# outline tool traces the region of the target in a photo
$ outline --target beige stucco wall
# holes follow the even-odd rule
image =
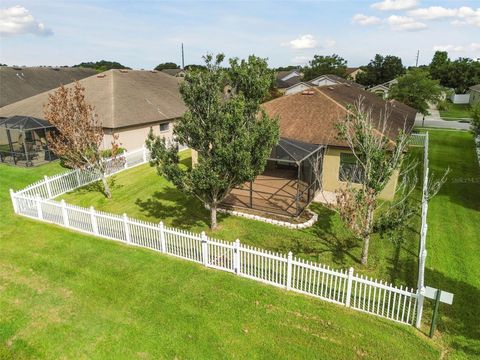
[[[346,185],[346,182],[339,181],[340,157],[340,153],[346,153],[351,152],[347,149],[328,148],[324,157],[323,165],[322,182],[323,190],[332,192]],[[379,198],[385,200],[393,200],[398,180],[398,170],[392,177],[385,188],[381,191]]]
[[[105,129],[105,133],[103,143],[103,148],[107,149],[110,148],[114,133],[119,135],[118,142],[120,146],[128,150],[135,150],[141,148],[145,143],[145,141],[150,130],[151,127],[155,135],[159,135],[164,137],[168,140],[173,140],[173,133],[174,121],[165,121],[164,123],[170,122],[168,131],[160,131],[160,122],[156,124],[151,124],[134,127],[130,127],[121,129]]]

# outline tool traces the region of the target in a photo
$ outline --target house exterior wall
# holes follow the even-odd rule
[[[310,88],[312,87],[308,85],[303,83],[300,83],[286,89],[284,93],[286,95],[292,95],[301,92]]]
[[[480,91],[471,90],[470,93],[470,105],[472,105],[472,106],[477,104],[480,103]]]
[[[122,147],[128,150],[134,150],[140,148],[145,145],[145,141],[150,130],[151,127],[155,135],[159,135],[166,138],[167,142],[173,140],[173,130],[175,121],[173,120],[161,122],[119,129],[104,129],[105,133],[103,141],[103,148],[106,149],[110,148],[113,137],[116,133],[119,137],[117,141],[120,145]],[[161,124],[169,123],[168,131],[160,131],[160,123]]]
[[[333,148],[328,148],[325,154],[323,162],[322,181],[322,186],[323,190],[333,192],[347,185],[345,182],[339,180],[340,158],[340,153],[351,153],[351,151],[347,149]],[[393,200],[398,180],[398,171],[396,171],[378,197],[384,200]],[[354,186],[359,186],[361,185],[351,184]]]

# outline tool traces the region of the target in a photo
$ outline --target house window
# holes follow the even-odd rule
[[[165,132],[169,130],[169,126],[171,124],[168,122],[164,123],[161,123],[160,126],[160,132]]]
[[[363,170],[358,164],[357,160],[353,154],[349,153],[340,153],[340,157],[339,180],[341,181],[357,183],[361,183],[363,179]]]

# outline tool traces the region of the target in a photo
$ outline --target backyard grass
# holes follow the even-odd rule
[[[342,359],[364,358],[377,359],[437,359],[440,354],[438,346],[412,328],[314,299],[291,293],[150,251],[88,236],[13,215],[7,188],[21,188],[47,175],[63,171],[56,163],[33,169],[16,168],[0,165],[0,340],[0,359],[58,358],[196,358],[200,359],[227,358],[309,358]],[[202,226],[203,218],[194,221],[186,216],[193,226]],[[148,188],[134,188],[140,198]],[[118,178],[116,192],[126,185]],[[122,201],[121,195],[114,193],[118,201]],[[176,208],[177,214],[182,215],[182,208]],[[156,201],[150,211],[156,211]],[[146,173],[151,173],[151,169],[143,168]]]
[[[351,266],[363,274],[400,285],[414,286],[416,281],[418,242],[418,219],[415,220],[404,244],[400,248],[390,241],[375,234],[371,242],[368,266],[364,267],[360,264],[361,244],[354,240],[335,213],[318,204],[310,207],[319,214],[319,221],[311,228],[302,230],[292,230],[261,222],[228,215],[219,215],[219,228],[213,232],[208,229],[209,213],[196,198],[186,196],[162,177],[158,176],[155,169],[146,164],[115,175],[112,180],[112,199],[108,199],[94,186],[79,189],[59,197],[69,203],[87,207],[92,205],[99,210],[120,214],[125,213],[129,216],[157,223],[163,221],[166,225],[198,232],[205,231],[211,237],[234,242],[237,238],[244,243],[269,250],[285,253],[291,251],[297,256],[325,264],[337,268],[347,268]],[[187,167],[190,160],[189,153],[183,153],[183,162]],[[421,155],[418,148],[416,154]]]
[[[439,110],[440,114],[440,116],[446,120],[455,120],[465,118],[471,118],[471,109],[469,104],[455,104],[451,103],[450,106],[448,110]]]

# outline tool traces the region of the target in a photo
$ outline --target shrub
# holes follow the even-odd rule
[[[452,103],[448,100],[444,99],[444,100],[439,101],[437,105],[438,110],[443,111],[448,111],[450,108]]]

